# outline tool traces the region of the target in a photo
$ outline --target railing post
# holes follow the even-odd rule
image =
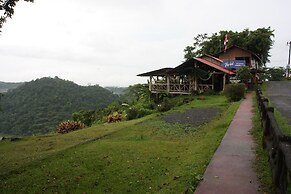
[[[291,180],[291,137],[284,135],[278,127],[277,123],[274,116],[274,107],[269,107],[269,103],[268,99],[263,96],[261,90],[257,89],[256,93],[257,95],[258,108],[260,112],[261,120],[261,125],[263,128],[263,147],[267,150],[269,157],[269,161],[271,166],[273,178],[273,183],[275,187],[276,194],[287,194],[288,184],[291,185],[288,182],[288,175],[290,180]]]

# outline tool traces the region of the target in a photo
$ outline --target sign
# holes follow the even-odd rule
[[[224,63],[223,64],[225,68],[235,69],[239,69],[239,68],[244,66],[246,65],[246,61],[244,60],[226,60],[222,62]]]

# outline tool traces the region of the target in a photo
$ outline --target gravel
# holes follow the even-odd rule
[[[181,113],[173,113],[169,115],[163,117],[163,119],[167,122],[171,123],[188,124],[194,127],[197,127],[212,120],[221,110],[217,108],[192,108],[194,109],[190,109],[185,112]]]

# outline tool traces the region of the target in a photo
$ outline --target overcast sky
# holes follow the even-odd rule
[[[5,23],[0,36],[0,81],[14,82],[29,81],[48,76],[53,77],[57,76],[63,79],[70,80],[80,85],[97,84],[104,86],[126,86],[138,83],[146,83],[146,78],[136,77],[137,74],[165,67],[174,67],[180,64],[183,59],[183,49],[193,43],[193,37],[201,33],[211,34],[223,30],[241,31],[247,28],[254,31],[258,28],[271,26],[275,31],[275,42],[271,54],[271,63],[267,66],[286,66],[288,57],[287,41],[291,41],[291,0],[179,0],[35,0],[35,3],[19,2],[16,7],[14,16]]]

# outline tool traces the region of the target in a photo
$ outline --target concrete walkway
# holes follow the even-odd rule
[[[251,135],[249,134],[252,127],[252,95],[247,93],[246,98],[242,102],[233,119],[220,145],[214,155],[206,170],[202,180],[196,189],[195,194],[260,194],[260,185],[259,185],[253,164],[255,160],[255,145]]]

